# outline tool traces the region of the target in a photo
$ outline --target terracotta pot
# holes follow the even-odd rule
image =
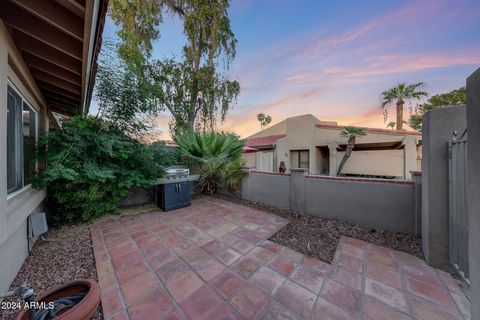
[[[82,292],[87,292],[86,296],[76,305],[72,308],[59,313],[55,319],[58,320],[90,320],[93,316],[98,308],[100,303],[100,294],[101,292],[98,283],[92,280],[77,280],[54,288],[35,300],[38,302],[43,302],[47,303],[63,297],[67,297]],[[14,320],[28,320],[29,313],[27,309],[25,309],[16,314]]]

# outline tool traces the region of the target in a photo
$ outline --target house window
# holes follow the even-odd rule
[[[299,168],[309,169],[309,150],[300,150],[302,151],[298,151],[298,164]]]
[[[11,193],[21,189],[30,184],[36,168],[34,157],[37,140],[37,111],[31,107],[14,88],[8,85],[7,112],[7,193]]]

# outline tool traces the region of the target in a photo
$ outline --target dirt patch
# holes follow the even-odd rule
[[[421,238],[401,233],[390,232],[366,228],[340,220],[324,218],[308,215],[298,215],[260,204],[252,203],[248,201],[223,195],[217,194],[214,196],[227,200],[263,210],[280,216],[290,221],[287,225],[269,239],[281,245],[294,249],[306,255],[315,257],[330,264],[333,257],[341,235],[359,239],[396,250],[405,252],[417,257],[424,259],[421,247]]]
[[[12,284],[10,289],[16,288],[23,283],[34,289],[35,295],[37,296],[54,287],[74,280],[83,279],[92,279],[97,281],[95,262],[90,234],[90,226],[93,224],[78,224],[51,229],[44,236],[48,241],[40,239],[36,242],[30,253]],[[121,209],[117,215],[103,217],[95,222],[114,220],[126,215],[133,215],[159,209],[154,204],[139,206]],[[12,310],[0,310],[0,320],[12,319],[16,311]],[[9,297],[3,301],[22,302],[21,298],[17,297]],[[98,320],[103,319],[101,307],[93,319]]]

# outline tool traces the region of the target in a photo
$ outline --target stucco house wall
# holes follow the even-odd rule
[[[346,145],[346,138],[339,136],[343,128],[334,122],[321,121],[312,115],[308,114],[289,118],[279,123],[261,131],[247,138],[247,139],[273,136],[283,134],[287,136],[276,141],[274,148],[276,152],[275,161],[272,166],[274,172],[278,172],[279,163],[284,160],[287,170],[298,167],[298,150],[309,150],[310,173],[335,175],[343,156],[344,152],[337,151],[338,145]],[[403,146],[397,150],[391,149],[368,151],[355,151],[342,172],[346,174],[359,174],[400,177],[408,180],[411,178],[410,171],[416,171],[421,170],[421,136],[414,132],[401,132],[366,128],[367,136],[357,137],[356,145],[365,144],[398,144]]]
[[[32,212],[43,211],[43,203],[46,196],[46,191],[31,188],[27,186],[11,194],[7,194],[7,86],[12,85],[37,112],[38,133],[48,132],[48,121],[46,105],[44,99],[8,33],[4,24],[0,19],[0,133],[0,185],[0,256],[2,260],[0,267],[0,295],[7,291],[28,253],[29,248],[32,244],[27,239],[26,219]]]

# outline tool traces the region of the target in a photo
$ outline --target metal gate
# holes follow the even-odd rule
[[[468,252],[468,224],[467,199],[466,195],[467,187],[467,132],[466,130],[458,137],[457,132],[454,132],[451,140],[448,145],[449,165],[449,255],[451,264],[456,267],[462,277],[468,281],[469,275]]]

